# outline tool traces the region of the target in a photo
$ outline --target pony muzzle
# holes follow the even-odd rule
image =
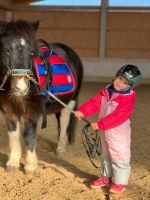
[[[29,91],[30,85],[29,79],[26,78],[28,77],[20,76],[17,76],[13,77],[13,82],[12,87],[13,91],[13,95],[18,96],[23,96],[27,95],[28,91]]]

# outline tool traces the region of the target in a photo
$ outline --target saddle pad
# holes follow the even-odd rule
[[[72,73],[64,59],[54,50],[51,50],[51,51],[46,47],[41,47],[40,50],[44,52],[44,56],[48,58],[49,61],[51,66],[52,78],[52,82],[50,83],[49,90],[52,93],[56,95],[63,95],[73,93],[76,87],[74,78]],[[34,60],[34,64],[38,81],[41,86],[44,86],[46,80],[46,76],[47,72],[45,64],[44,65],[43,61],[40,56]],[[46,96],[46,93],[44,92],[41,93],[43,94],[41,95]]]

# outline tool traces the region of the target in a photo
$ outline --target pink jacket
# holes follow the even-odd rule
[[[79,111],[81,111],[83,113],[84,117],[88,117],[98,112],[100,112],[100,118],[99,116],[98,126],[100,130],[108,130],[118,126],[122,124],[127,121],[131,117],[136,96],[135,91],[136,90],[132,90],[130,93],[126,94],[120,94],[114,93],[110,99],[109,98],[109,94],[106,88],[104,88],[94,97],[81,106],[79,107]]]
[[[94,97],[80,107],[79,109],[84,115],[84,117],[88,117],[95,113],[99,112],[99,115],[98,126],[101,131],[101,141],[103,152],[104,158],[108,160],[110,159],[115,161],[119,160],[123,160],[130,159],[131,154],[130,150],[131,136],[130,117],[131,117],[136,96],[135,91],[133,90],[128,94],[118,94],[116,93],[112,94],[111,98],[109,98],[109,94],[106,88],[101,91]]]

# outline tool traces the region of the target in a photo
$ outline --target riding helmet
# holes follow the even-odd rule
[[[125,78],[129,83],[131,86],[133,88],[139,85],[140,81],[142,77],[142,75],[138,67],[134,65],[130,64],[128,64],[123,66],[118,70],[118,71],[116,75],[117,76],[121,76]]]

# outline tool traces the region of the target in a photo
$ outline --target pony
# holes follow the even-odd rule
[[[58,143],[56,151],[58,155],[66,151],[66,147],[68,143],[74,143],[76,120],[69,109],[63,106],[58,102],[53,100],[46,95],[42,95],[42,91],[30,78],[38,81],[34,66],[36,57],[42,57],[39,48],[41,47],[37,41],[36,35],[39,25],[39,21],[33,21],[31,22],[23,20],[17,20],[8,22],[0,21],[0,110],[5,120],[8,132],[10,152],[6,164],[6,171],[14,171],[20,167],[20,161],[22,153],[21,140],[20,142],[21,134],[21,121],[23,120],[24,123],[23,138],[26,149],[25,163],[24,167],[25,173],[32,174],[38,169],[38,160],[36,152],[36,131],[39,118],[42,114],[43,118],[43,124],[46,123],[46,114],[55,114],[58,122]],[[54,49],[65,61],[69,67],[74,79],[75,86],[73,91],[59,96],[59,99],[65,103],[71,110],[76,109],[78,100],[78,97],[81,86],[83,74],[83,66],[80,58],[76,52],[72,48],[65,44],[61,43],[51,43],[47,45],[49,49]],[[48,82],[53,83],[49,79]],[[43,129],[47,126],[43,125]]]

